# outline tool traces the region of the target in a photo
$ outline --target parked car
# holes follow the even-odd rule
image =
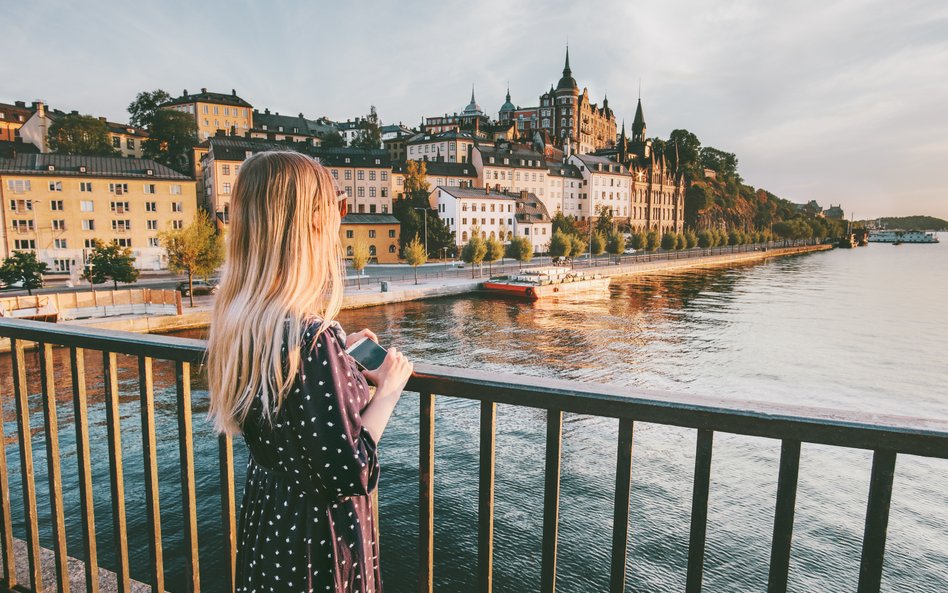
[[[632,255],[638,252],[637,251],[635,248],[629,248],[624,250],[623,254],[628,255]]]
[[[208,282],[203,280],[194,279],[192,283],[194,296],[202,295],[215,294],[217,291],[217,283],[213,281]],[[189,296],[189,284],[187,281],[183,281],[178,284],[177,289],[184,297]]]

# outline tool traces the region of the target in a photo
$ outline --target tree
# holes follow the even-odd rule
[[[647,244],[647,235],[644,231],[640,231],[632,234],[629,241],[631,247],[637,250],[640,250],[645,248]]]
[[[586,242],[578,235],[573,235],[570,237],[571,247],[568,257],[575,257],[580,255],[586,252],[588,246]]]
[[[481,236],[479,228],[475,226],[472,229],[471,237],[467,244],[465,244],[461,251],[461,259],[472,266],[472,279],[474,276],[475,269],[483,260],[487,251],[487,244]]]
[[[590,244],[590,251],[592,255],[597,256],[605,252],[607,248],[606,243],[606,235],[600,231],[594,231],[591,237]],[[609,230],[610,236],[614,231]]]
[[[532,243],[528,237],[513,237],[506,248],[506,256],[516,260],[520,263],[521,270],[523,262],[528,262],[532,259],[534,252]]]
[[[654,251],[660,246],[661,242],[661,236],[657,230],[652,230],[647,233],[646,248],[649,251]]]
[[[661,238],[661,248],[666,251],[675,249],[677,242],[677,238],[675,234],[670,232],[665,232]]]
[[[702,148],[700,152],[701,156],[700,160],[703,167],[713,170],[721,177],[725,179],[732,179],[740,182],[741,178],[737,173],[738,159],[734,153],[729,153],[709,146]]]
[[[357,279],[357,287],[361,290],[361,273],[368,263],[371,257],[369,247],[365,240],[360,237],[355,241],[350,262],[351,267],[356,271]]]
[[[9,257],[5,258],[0,266],[0,279],[7,285],[22,283],[22,288],[27,289],[29,295],[32,295],[32,290],[43,286],[43,274],[48,270],[48,265],[38,260],[35,251],[14,251]]]
[[[172,99],[171,95],[162,89],[157,89],[153,91],[144,91],[137,94],[135,100],[129,104],[127,109],[130,115],[129,124],[136,127],[145,128],[150,128],[153,120],[154,115],[158,112],[161,105],[168,102]]]
[[[698,238],[696,234],[693,230],[689,230],[684,233],[686,243],[685,248],[690,249],[696,247],[698,243]]]
[[[569,235],[580,233],[578,223],[575,217],[571,215],[566,216],[560,211],[557,212],[552,219],[552,231],[554,232],[559,231]]]
[[[159,239],[168,256],[168,268],[175,273],[187,273],[189,286],[189,306],[194,307],[193,294],[193,276],[198,275],[210,276],[224,261],[224,243],[215,226],[206,213],[200,210],[190,225],[181,229],[170,230],[159,233]]]
[[[572,251],[572,243],[569,235],[560,230],[554,230],[549,247],[549,254],[554,257],[569,257]]]
[[[93,284],[99,284],[111,280],[113,284],[113,289],[117,289],[118,282],[127,283],[135,283],[140,273],[134,266],[135,259],[130,248],[120,246],[116,243],[106,243],[96,238],[89,259],[89,267],[83,272],[83,277]]]
[[[707,230],[702,230],[697,233],[697,245],[703,249],[710,248],[714,246],[714,239],[711,232]]]
[[[594,232],[598,232],[605,236],[614,229],[614,225],[613,216],[611,208],[604,204],[602,204],[597,209],[597,214],[598,216],[595,222]]]
[[[362,128],[357,138],[353,141],[352,146],[357,148],[370,149],[377,149],[381,148],[381,137],[380,122],[374,105],[370,107],[370,112],[363,120]]]
[[[50,149],[57,154],[95,156],[114,156],[116,152],[111,143],[107,124],[103,120],[87,115],[70,114],[56,119],[49,129],[49,137]]]
[[[320,148],[342,148],[346,146],[345,138],[337,131],[334,131],[327,134],[320,139]]]
[[[427,164],[423,161],[418,161],[410,160],[406,162],[403,187],[406,196],[414,196],[423,192],[425,199],[430,191],[427,179]]]
[[[427,256],[424,245],[417,234],[403,249],[403,256],[409,265],[411,265],[414,271],[415,284],[418,285],[417,272],[417,267],[424,264],[427,260]]]
[[[684,129],[677,129],[672,131],[667,144],[671,147],[671,160],[670,164],[674,170],[679,169],[684,172],[689,180],[698,178],[697,172],[701,147],[701,143],[696,135]],[[676,161],[676,152],[678,161]]]
[[[793,225],[785,221],[781,221],[774,224],[772,230],[776,235],[785,241],[785,246],[787,240],[793,238],[794,232]]]
[[[160,109],[152,116],[149,128],[149,136],[143,144],[143,152],[144,156],[178,171],[188,175],[191,162],[191,151],[198,141],[196,123],[192,116],[181,112],[167,109]]]
[[[621,232],[614,230],[608,234],[605,249],[612,255],[618,257],[624,252],[626,243],[624,235]]]
[[[484,259],[489,265],[489,275],[492,275],[492,268],[491,264],[502,257],[504,253],[504,246],[498,238],[494,237],[490,237],[485,241],[486,249]]]

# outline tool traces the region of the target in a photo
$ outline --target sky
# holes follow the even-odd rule
[[[55,108],[127,121],[127,106],[139,91],[161,88],[176,96],[203,88],[224,93],[232,89],[258,109],[343,120],[363,115],[375,104],[383,123],[419,124],[423,117],[463,110],[474,84],[478,103],[495,118],[509,83],[513,104],[535,107],[539,96],[560,78],[567,43],[574,77],[598,104],[606,93],[618,120],[631,124],[640,88],[649,136],[667,137],[677,127],[694,132],[703,144],[736,153],[745,182],[796,202],[818,201],[822,205],[839,204],[856,218],[925,214],[948,218],[948,6],[943,0],[719,1],[636,0],[576,2],[520,0],[352,2],[172,0],[147,3],[94,1],[82,2],[15,3],[6,7],[0,45],[4,60],[0,102],[43,100]]]

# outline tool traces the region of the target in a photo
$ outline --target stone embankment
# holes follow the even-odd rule
[[[659,258],[627,264],[598,266],[590,270],[596,273],[611,277],[670,272],[693,268],[721,266],[760,261],[770,258],[831,249],[829,245],[813,245],[714,255],[685,257],[684,251],[679,258]],[[469,293],[480,290],[485,277],[477,278],[442,278],[426,281],[416,285],[408,281],[389,284],[388,292],[381,292],[377,288],[347,289],[343,309],[351,309],[375,306],[393,303]],[[172,331],[208,327],[210,320],[211,301],[208,297],[192,308],[185,306],[182,315],[134,315],[97,319],[87,319],[67,321],[71,324],[141,333],[163,333]],[[8,350],[9,343],[0,343],[0,351]]]

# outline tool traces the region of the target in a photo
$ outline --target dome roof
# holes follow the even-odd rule
[[[562,78],[559,81],[555,90],[578,90],[578,86],[576,80],[572,77],[569,62],[568,46],[567,46],[565,65]]]
[[[502,113],[507,112],[511,112],[515,110],[515,106],[511,103],[511,97],[509,91],[509,87],[506,95],[506,99],[505,103],[501,106],[500,111]]]
[[[471,100],[469,104],[465,107],[463,113],[468,115],[479,114],[483,114],[481,107],[476,103],[474,95],[474,90],[472,85],[472,91]]]

